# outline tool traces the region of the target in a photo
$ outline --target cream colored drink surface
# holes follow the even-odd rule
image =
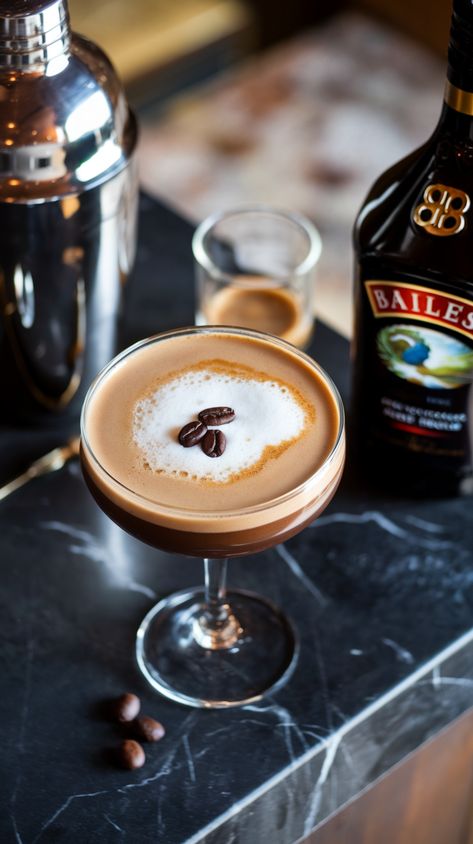
[[[87,412],[87,436],[89,447],[106,473],[133,493],[164,506],[192,510],[197,513],[235,511],[241,508],[256,507],[293,490],[314,474],[334,447],[340,422],[336,402],[321,376],[296,354],[269,341],[222,332],[218,334],[178,335],[140,348],[114,367],[94,393]],[[236,415],[232,423],[219,426],[228,441],[222,457],[209,458],[198,445],[184,449],[178,442],[178,432],[204,408],[218,405],[232,406]]]
[[[273,334],[299,347],[304,347],[309,341],[313,326],[313,314],[305,311],[300,298],[293,289],[278,286],[270,279],[249,276],[241,277],[238,284],[227,286],[212,296],[208,296],[202,309],[206,324],[215,325],[240,326]]]

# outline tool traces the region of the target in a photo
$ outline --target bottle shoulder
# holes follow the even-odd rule
[[[354,233],[355,247],[364,248],[371,246],[375,247],[381,236],[396,223],[398,218],[402,213],[407,198],[423,179],[428,171],[432,169],[434,161],[434,156],[431,142],[429,141],[394,164],[378,177],[370,189],[355,220]]]
[[[354,245],[359,263],[391,270],[442,279],[453,278],[470,284],[473,280],[473,268],[469,259],[473,242],[473,143],[466,139],[459,139],[448,133],[437,130],[426,143],[384,173],[373,185],[357,217],[354,230]]]

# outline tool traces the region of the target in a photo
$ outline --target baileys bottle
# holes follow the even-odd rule
[[[472,446],[473,436],[473,1],[454,0],[444,102],[438,125],[426,143],[381,176],[370,191],[357,218],[354,233],[356,255],[353,405],[354,451],[366,470],[376,475],[384,487],[407,494],[437,495],[473,492]]]

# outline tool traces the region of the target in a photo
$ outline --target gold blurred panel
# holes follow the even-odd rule
[[[162,66],[167,65],[249,28],[252,21],[252,15],[243,0],[181,0],[177,3],[169,0],[102,0],[69,0],[71,19],[73,29],[98,43],[110,57],[124,81],[132,81]]]

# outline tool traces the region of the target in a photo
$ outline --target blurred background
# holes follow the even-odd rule
[[[256,200],[308,214],[318,227],[325,243],[317,283],[317,315],[348,336],[351,330],[352,224],[370,184],[381,172],[428,137],[434,126],[441,108],[451,6],[447,0],[351,0],[151,0],[69,0],[73,28],[96,41],[106,50],[122,77],[141,124],[140,165],[143,187],[195,222],[213,211]]]

